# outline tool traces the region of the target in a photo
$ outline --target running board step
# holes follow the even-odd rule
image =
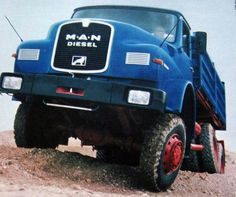
[[[95,111],[100,107],[98,106],[95,108],[88,108],[76,106],[68,105],[66,105],[58,104],[45,102],[43,99],[43,104],[48,105],[46,106],[58,107],[62,108],[73,109],[85,111],[91,111],[91,112]]]

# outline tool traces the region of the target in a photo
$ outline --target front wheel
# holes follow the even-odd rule
[[[182,163],[185,151],[186,137],[185,127],[184,123],[181,118],[175,115],[171,114],[166,114],[159,117],[153,126],[145,133],[145,137],[141,153],[140,160],[140,164],[141,172],[146,183],[149,189],[155,191],[159,191],[168,189],[174,181],[178,173]]]
[[[55,108],[50,108],[39,103],[24,102],[20,105],[15,116],[14,126],[15,142],[18,147],[33,148],[33,147],[40,148],[56,148],[60,144],[68,144],[69,133],[65,127],[66,123],[66,119],[61,112]]]

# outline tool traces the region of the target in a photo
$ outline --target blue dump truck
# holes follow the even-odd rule
[[[50,29],[46,39],[22,42],[19,46],[15,55],[14,73],[1,73],[1,87],[0,92],[13,95],[13,99],[21,102],[15,116],[14,128],[15,140],[18,147],[54,148],[61,144],[67,144],[70,137],[80,138],[82,145],[92,145],[97,152],[97,158],[103,161],[138,166],[140,177],[147,188],[153,191],[159,191],[168,189],[174,181],[180,169],[198,172],[224,173],[225,159],[224,142],[217,140],[215,130],[226,130],[225,97],[225,89],[206,50],[207,35],[204,31],[191,33],[189,25],[183,15],[177,11],[155,8],[128,6],[90,6],[75,9],[71,19],[54,24]]]

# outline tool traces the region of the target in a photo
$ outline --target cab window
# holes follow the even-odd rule
[[[189,41],[190,37],[190,31],[188,27],[184,21],[183,24],[183,30],[182,34],[183,36],[182,41],[182,45],[185,52],[189,57],[190,55],[190,39]]]

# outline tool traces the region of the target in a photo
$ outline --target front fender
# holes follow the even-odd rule
[[[163,89],[167,94],[166,106],[166,110],[175,113],[180,114],[182,110],[183,106],[184,99],[185,93],[187,89],[188,86],[191,86],[193,90],[193,86],[191,82],[190,81],[182,80],[169,80],[164,84]]]

